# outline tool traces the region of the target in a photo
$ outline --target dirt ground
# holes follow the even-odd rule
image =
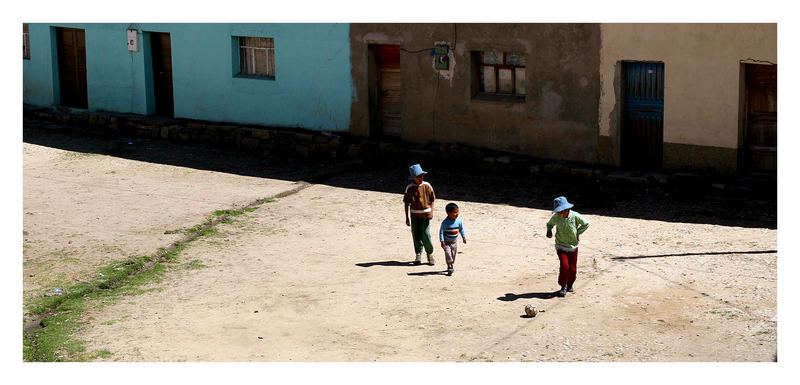
[[[446,202],[458,202],[469,243],[460,243],[453,277],[446,276],[443,251],[436,246],[436,265],[414,266],[410,231],[403,219],[402,196],[407,170],[401,169],[363,170],[339,174],[218,225],[216,234],[195,241],[178,256],[182,262],[197,261],[208,268],[170,271],[145,293],[90,311],[86,325],[73,336],[86,342],[87,350],[108,350],[112,355],[98,361],[300,361],[304,362],[511,361],[774,361],[777,353],[777,229],[767,221],[690,214],[697,201],[668,196],[613,199],[615,192],[601,192],[615,203],[605,206],[565,186],[524,186],[499,178],[461,176],[430,168],[428,178],[438,193],[431,231],[437,235]],[[110,141],[65,136],[27,129],[23,152],[24,201],[23,296],[25,300],[51,292],[57,283],[88,278],[96,268],[133,255],[147,255],[171,244],[214,211],[239,206],[295,188],[315,167],[158,142],[135,141],[124,153],[109,155]],[[576,291],[565,298],[554,297],[558,264],[551,239],[544,236],[554,191],[562,191],[592,225],[581,238]],[[526,317],[522,308],[531,302],[544,311],[534,318]]]

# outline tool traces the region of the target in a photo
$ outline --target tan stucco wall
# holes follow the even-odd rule
[[[599,30],[599,24],[365,24],[353,23],[351,27],[351,61],[355,95],[351,111],[352,120],[350,132],[356,135],[369,135],[369,67],[368,48],[370,44],[398,44],[404,50],[400,54],[402,77],[402,140],[410,142],[462,143],[467,145],[551,159],[595,162],[597,150],[597,126]],[[475,69],[471,62],[471,52],[491,50],[524,53],[527,59],[526,72],[527,97],[524,102],[503,102],[474,99],[471,86]],[[436,71],[430,51],[437,42],[454,43],[450,71]]]
[[[732,149],[737,148],[739,139],[740,85],[740,61],[753,59],[777,63],[777,24],[601,24],[599,131],[599,143],[609,143],[613,148],[600,151],[600,161],[615,164],[619,163],[620,91],[620,61],[661,61],[665,66],[664,142]]]

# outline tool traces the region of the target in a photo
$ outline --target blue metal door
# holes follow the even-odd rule
[[[624,99],[624,110],[623,114],[621,160],[624,167],[640,170],[658,170],[662,167],[663,147],[663,119],[664,97],[664,63],[646,62],[624,62],[623,69],[624,79],[623,86],[625,90]]]

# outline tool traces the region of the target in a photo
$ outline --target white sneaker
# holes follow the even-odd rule
[[[414,264],[418,265],[421,264],[421,253],[417,254],[416,253],[416,257],[414,263]]]
[[[430,265],[434,265],[435,264],[435,260],[433,256],[433,254],[427,254],[427,258],[428,262]]]

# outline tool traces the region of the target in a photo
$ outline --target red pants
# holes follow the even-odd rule
[[[572,286],[576,279],[578,250],[577,248],[572,252],[568,252],[557,250],[557,252],[560,262],[560,267],[558,279],[558,284],[561,286]]]

